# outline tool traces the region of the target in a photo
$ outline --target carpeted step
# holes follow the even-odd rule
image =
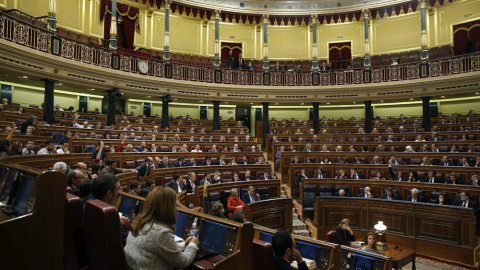
[[[301,230],[294,230],[294,234],[306,237],[309,237],[309,231],[305,229]]]
[[[301,221],[297,219],[294,219],[293,222],[293,228],[295,231],[300,230],[305,230],[306,228],[306,224]]]

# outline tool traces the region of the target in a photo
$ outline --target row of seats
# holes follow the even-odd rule
[[[224,190],[226,191],[216,192],[211,192],[207,194],[208,199],[209,203],[209,208],[212,208],[215,203],[220,202],[223,204],[225,211],[227,214],[231,212],[231,209],[228,209],[227,206],[228,197],[230,196],[230,190]],[[269,199],[269,191],[268,187],[259,187],[256,189],[256,193],[260,195],[260,200],[265,200]],[[239,195],[240,199],[244,194],[248,192],[248,189],[241,189]]]
[[[62,28],[57,27],[57,35],[59,36],[66,37],[72,40],[83,43],[89,45],[94,45],[98,46],[101,44],[99,38],[91,36],[88,36],[84,34],[78,33],[74,31],[70,31]]]
[[[232,182],[234,172],[230,171],[222,171],[221,174],[221,181],[224,182]],[[203,180],[205,178],[205,174],[210,174],[212,180],[215,173],[213,172],[209,172],[211,173],[204,172],[206,173],[197,173],[196,176],[196,180],[199,181]],[[251,174],[252,176],[255,175],[257,180],[262,174],[263,176],[264,172],[265,171],[253,171],[252,169]],[[171,176],[164,176],[162,182],[166,183],[173,179],[173,177]],[[243,171],[237,171],[239,178],[240,178],[245,175],[245,171],[241,170]],[[188,174],[182,175],[184,179],[188,179],[188,175],[186,175]]]
[[[371,63],[372,67],[383,67],[392,65],[393,63],[402,64],[407,64],[420,62],[421,58],[419,49],[410,51],[398,53],[379,55],[371,55]],[[429,60],[435,60],[450,57],[452,48],[451,45],[444,45],[440,47],[435,47],[429,48]]]

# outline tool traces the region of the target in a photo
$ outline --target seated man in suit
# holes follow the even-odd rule
[[[381,160],[379,156],[374,156],[373,160],[369,163],[372,164],[378,164],[376,165],[380,164],[384,164],[382,160]]]
[[[282,69],[279,62],[277,60],[275,67],[274,66],[274,71],[281,71]]]
[[[185,185],[186,183],[186,182],[181,174],[176,174],[173,180],[172,180],[164,185],[165,186],[172,188],[176,193],[178,193],[186,189]]]
[[[237,69],[244,69],[246,68],[245,61],[243,58],[241,53],[239,54],[237,59],[235,59],[234,64],[234,68]]]
[[[326,65],[326,62],[323,62],[321,67],[320,68],[321,71],[325,71],[330,70],[330,67]]]
[[[232,49],[231,51],[230,49],[228,56],[227,67],[228,69],[232,69],[234,60],[233,53]]]
[[[460,195],[460,200],[455,201],[453,205],[456,206],[458,206],[464,208],[472,208],[474,212],[475,216],[477,214],[477,210],[478,204],[472,199],[471,198],[470,193],[466,191],[462,191]]]
[[[467,181],[466,185],[470,185],[477,186],[479,185],[478,180],[479,180],[478,178],[478,174],[476,173],[472,173],[471,176],[471,180]]]
[[[389,160],[389,165],[406,165],[406,162],[403,161],[399,159],[396,159],[395,155],[391,155],[390,159]]]
[[[130,183],[130,189],[129,193],[135,195],[139,196],[141,189],[141,183],[138,181],[133,181],[131,182]]]
[[[436,144],[432,144],[431,146],[431,150],[428,152],[441,152],[441,151]]]
[[[255,67],[254,67],[252,62],[250,60],[247,67],[247,70],[252,71],[256,70],[255,69]]]
[[[429,170],[428,175],[420,182],[431,183],[443,183],[439,178],[434,175],[436,175],[436,171],[432,169],[433,170]]]
[[[272,180],[275,178],[271,175],[270,174],[270,170],[268,169],[267,168],[264,172],[264,174],[259,176],[258,180]]]
[[[418,190],[415,188],[414,187],[411,191],[411,195],[408,195],[406,199],[406,201],[413,202],[424,202],[424,197],[418,194]]]
[[[245,155],[243,156],[243,160],[242,160],[237,164],[241,165],[244,165],[251,164],[251,161],[249,159],[249,155]]]
[[[431,139],[430,137],[429,141],[442,141],[440,140],[442,139],[437,137],[437,133],[435,132],[434,131],[431,135]]]
[[[292,267],[291,264],[295,259],[299,270],[307,270],[309,269],[302,257],[299,251],[295,249],[296,245],[295,239],[292,237],[290,232],[286,230],[281,230],[276,232],[273,236],[272,241],[272,245],[275,255],[275,264],[277,270],[295,270],[296,268]]]
[[[455,166],[455,164],[447,158],[449,157],[447,156],[443,156],[442,159],[441,164],[440,162],[439,166]]]
[[[351,196],[347,193],[346,192],[344,189],[340,189],[338,192],[338,193],[335,194],[335,196],[344,197],[349,197]]]
[[[245,171],[245,175],[244,175],[239,179],[242,181],[247,181],[256,180],[254,176],[252,176],[250,170],[248,169],[246,170]]]
[[[353,166],[350,170],[351,174],[351,179],[365,179],[363,174],[356,171],[358,170],[354,167]]]
[[[186,166],[185,162],[185,158],[184,156],[180,156],[177,161],[174,165],[174,167],[182,167]]]
[[[205,158],[204,162],[201,164],[204,166],[210,166],[214,165],[211,159],[211,156],[209,155],[208,154]]]
[[[244,193],[241,198],[241,199],[245,204],[249,204],[257,201],[260,200],[260,195],[257,193],[255,193],[255,187],[251,186],[248,187],[248,192]]]
[[[138,176],[141,177],[146,176],[148,175],[150,170],[153,169],[154,169],[153,162],[153,158],[149,157],[148,156],[145,160],[145,162],[141,164],[135,169],[138,173]]]
[[[365,187],[364,190],[365,191],[360,194],[359,193],[359,197],[364,198],[374,198],[373,194],[371,194],[371,188],[369,187]]]
[[[313,178],[322,179],[328,178],[328,176],[323,168],[324,167],[320,167],[317,169],[317,173],[313,176],[315,177]]]
[[[398,168],[397,173],[394,172],[391,166],[391,164],[389,164],[389,172],[391,176],[391,178],[395,181],[405,181],[409,180],[407,178],[403,176],[403,170]]]
[[[380,198],[387,200],[397,200],[399,199],[397,195],[393,193],[393,189],[392,187],[388,187],[386,191],[386,193],[382,194],[382,197]]]
[[[80,189],[85,179],[85,177],[83,173],[79,170],[71,170],[67,175],[67,186],[71,188],[72,190],[72,194],[78,196],[80,191]]]
[[[167,168],[171,167],[169,163],[168,158],[169,157],[165,156],[161,159],[163,160],[158,164],[156,168]]]
[[[308,177],[307,172],[305,168],[302,168],[300,173],[297,174],[296,179],[296,185],[300,185],[300,184],[302,180],[302,179],[309,178],[309,175]]]
[[[199,184],[196,179],[196,174],[193,172],[189,172],[188,175],[188,180],[186,181],[186,185],[187,193],[194,193],[195,189],[195,186],[199,186]]]
[[[196,157],[192,157],[190,160],[190,162],[186,163],[186,166],[199,166],[199,165],[196,161]]]

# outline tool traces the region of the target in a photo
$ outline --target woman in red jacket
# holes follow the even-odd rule
[[[245,205],[239,197],[238,195],[238,191],[236,188],[232,188],[230,192],[230,196],[228,197],[227,204],[227,208],[231,210],[232,210],[229,214],[239,211],[243,211]]]

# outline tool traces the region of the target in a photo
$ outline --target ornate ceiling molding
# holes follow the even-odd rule
[[[265,14],[281,16],[289,15],[288,16],[317,14],[322,15],[347,13],[352,12],[359,11],[363,9],[375,9],[397,5],[410,3],[416,1],[408,0],[323,0],[324,1],[312,0],[282,1],[274,0],[267,1],[251,0],[240,1],[224,0],[174,0],[175,3],[193,7],[214,10],[216,9],[237,14]]]

